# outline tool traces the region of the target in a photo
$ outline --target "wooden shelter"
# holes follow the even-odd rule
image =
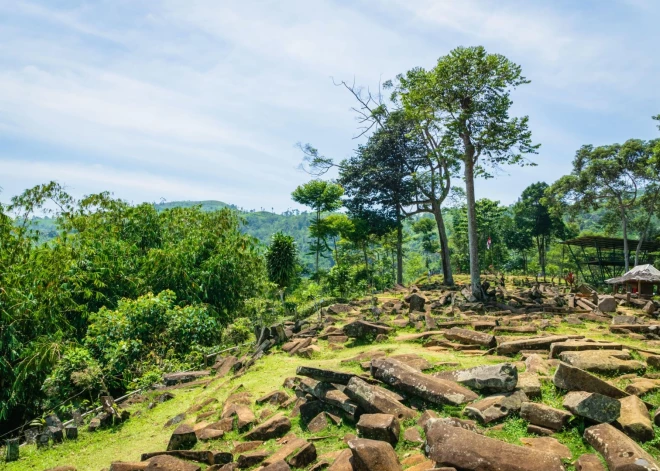
[[[629,250],[633,253],[623,254],[623,239],[600,236],[584,236],[562,242],[568,249],[570,254],[576,264],[581,280],[595,286],[604,284],[608,278],[622,277],[627,256],[629,262],[638,244],[638,240],[628,239]],[[643,241],[640,248],[639,261],[640,265],[653,263],[654,253],[660,252],[660,242],[654,241]]]
[[[622,276],[606,280],[607,284],[613,285],[613,292],[617,293],[620,287],[624,286],[624,292],[630,292],[638,294],[639,296],[650,297],[656,294],[660,294],[660,270],[656,269],[653,265],[647,264],[636,266]]]

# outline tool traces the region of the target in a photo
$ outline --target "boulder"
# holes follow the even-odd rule
[[[245,440],[263,440],[263,441],[279,437],[287,433],[291,428],[291,423],[288,418],[281,414],[277,414],[262,424],[256,427],[244,435]]]
[[[193,427],[187,424],[182,424],[175,429],[170,438],[167,449],[168,451],[175,450],[188,450],[194,447],[197,442],[197,437]]]
[[[497,342],[494,336],[483,332],[482,332],[454,327],[450,329],[443,334],[445,338],[463,344],[480,346],[488,348],[492,348],[496,346]]]
[[[646,366],[643,362],[632,360],[629,354],[610,350],[606,351],[588,350],[586,351],[564,351],[559,356],[561,361],[577,368],[590,372],[602,374],[608,374],[617,373],[622,374],[645,370]]]
[[[568,341],[568,336],[547,336],[545,337],[524,338],[501,343],[497,346],[496,351],[498,354],[503,355],[514,354],[522,350],[549,350],[553,343]]]
[[[558,388],[570,391],[582,391],[598,393],[617,399],[628,396],[628,394],[612,385],[591,374],[580,369],[564,363],[560,363],[553,378],[553,382]]]
[[[280,405],[284,403],[290,399],[289,395],[284,392],[279,390],[275,390],[267,394],[256,400],[256,404],[263,404],[267,403],[273,405]]]
[[[569,448],[561,443],[557,439],[550,437],[541,437],[535,438],[525,437],[521,437],[520,441],[524,446],[528,446],[537,450],[558,456],[561,459],[568,460],[572,458],[572,454]]]
[[[632,378],[631,383],[626,386],[625,391],[626,392],[632,395],[641,396],[648,393],[657,391],[660,387],[660,382],[659,380],[643,378]]]
[[[424,306],[429,301],[425,296],[420,293],[412,293],[404,299],[409,305],[410,312],[415,311],[425,312]]]
[[[210,372],[207,370],[202,371],[181,372],[173,373],[168,373],[163,376],[163,381],[166,386],[172,386],[177,384],[191,382],[204,377],[209,376]]]
[[[160,455],[150,459],[145,469],[148,471],[200,471],[200,466],[195,464],[184,461],[169,455]]]
[[[618,305],[617,301],[613,296],[609,295],[600,295],[598,298],[598,305],[597,303],[598,310],[604,313],[609,312],[616,312]]]
[[[639,442],[645,442],[654,439],[654,431],[649,412],[643,401],[636,396],[630,396],[619,400],[621,406],[620,411],[620,415],[616,423],[623,431],[628,436]]]
[[[586,429],[584,433],[585,440],[604,457],[610,471],[660,471],[660,465],[654,460],[652,456],[645,451],[630,438],[609,424],[599,424]]]
[[[390,327],[376,324],[361,320],[357,320],[344,326],[343,330],[346,336],[350,338],[363,338],[369,336],[376,336],[380,334],[387,335],[394,330]]]
[[[253,467],[262,462],[269,456],[269,452],[264,450],[261,450],[242,454],[238,456],[236,462],[238,467],[242,469],[247,468]]]
[[[593,454],[584,454],[577,459],[575,463],[575,467],[576,471],[607,471],[597,455]]]
[[[390,357],[400,361],[420,371],[428,369],[432,366],[430,362],[422,357],[416,354],[401,354],[397,355],[393,355]]]
[[[459,405],[475,400],[478,396],[468,389],[456,383],[426,375],[394,359],[388,358],[372,360],[371,371],[374,377],[392,386],[405,392],[422,398],[433,403]]]
[[[332,464],[326,471],[354,471],[353,461],[353,452],[349,449],[345,449],[338,455]]]
[[[528,398],[533,399],[541,398],[542,395],[541,390],[541,383],[538,375],[537,374],[525,371],[525,372],[519,374],[516,389],[522,391],[526,394]]]
[[[469,431],[459,427],[455,427],[441,419],[430,419],[426,424],[425,429],[427,442],[426,449],[428,457],[437,463],[466,471],[565,471],[559,457],[528,447],[513,445]]]
[[[553,343],[550,349],[550,358],[559,358],[560,353],[567,351],[578,351],[601,350],[622,350],[622,344],[589,341],[583,340],[568,340],[570,341]]]
[[[614,421],[620,416],[621,405],[619,401],[610,397],[597,393],[590,393],[582,391],[572,391],[565,396],[563,402],[563,406],[575,415],[586,418],[594,422],[601,423],[609,423]]]
[[[323,430],[328,426],[328,422],[327,417],[325,412],[321,412],[310,421],[307,425],[308,430],[313,433],[317,433]]]
[[[466,415],[479,421],[484,424],[487,424],[502,419],[512,413],[520,411],[522,404],[528,401],[527,396],[521,391],[515,391],[515,392],[490,396],[488,396],[483,399],[473,402],[466,407],[464,411]]]
[[[391,445],[385,441],[373,440],[361,438],[352,440],[347,443],[352,454],[353,470],[358,471],[400,471],[402,468],[394,451]]]
[[[399,396],[384,388],[370,384],[358,377],[354,377],[349,382],[344,393],[368,413],[381,413],[394,415],[397,419],[402,420],[413,418],[415,414],[413,410],[402,404],[399,399]]]
[[[542,403],[526,402],[522,404],[520,411],[520,417],[532,424],[556,431],[560,430],[567,426],[572,416],[572,414],[566,411],[553,408]]]
[[[353,373],[322,369],[304,366],[299,366],[296,371],[297,375],[309,377],[315,380],[329,383],[346,385],[353,377],[358,376]]]
[[[515,389],[518,381],[518,372],[516,367],[510,363],[505,363],[494,365],[483,365],[463,370],[447,371],[436,373],[432,376],[457,382],[474,390],[493,393],[504,392],[510,392]]]
[[[285,461],[281,460],[274,463],[268,465],[264,467],[260,468],[260,471],[289,471],[292,469],[291,468]]]
[[[394,447],[398,443],[400,431],[400,424],[396,417],[390,414],[362,414],[358,422],[356,427],[360,437],[375,440],[380,440],[388,442]]]

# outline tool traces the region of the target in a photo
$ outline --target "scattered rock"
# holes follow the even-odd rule
[[[186,424],[182,424],[173,431],[167,449],[168,451],[175,450],[188,450],[194,447],[197,442],[197,436],[192,426]]]
[[[571,418],[573,417],[571,413],[563,410],[556,409],[541,403],[526,402],[521,405],[520,417],[535,425],[556,431],[558,431],[567,426]]]
[[[384,441],[365,439],[354,439],[347,444],[352,453],[353,463],[353,469],[356,471],[398,471],[403,470],[394,451],[390,444]]]
[[[597,455],[593,454],[583,454],[576,460],[575,465],[576,471],[607,471],[604,466],[601,462]]]
[[[465,408],[464,413],[468,416],[477,420],[484,424],[487,424],[501,419],[515,412],[520,411],[522,404],[528,401],[527,396],[521,391],[516,391],[511,393],[488,396],[481,400],[473,402]]]
[[[361,437],[373,440],[381,440],[390,443],[393,447],[398,443],[400,431],[400,424],[396,417],[390,414],[362,414],[356,427],[358,432]]]
[[[540,451],[558,456],[561,459],[569,460],[572,456],[570,449],[554,438],[548,437],[531,438],[527,437],[523,437],[519,439],[523,445],[528,446]]]
[[[518,372],[515,366],[510,363],[505,363],[496,365],[483,365],[463,370],[447,371],[436,373],[432,376],[457,382],[475,390],[493,393],[502,392],[510,392],[514,390],[518,382]]]
[[[630,396],[619,400],[621,406],[619,418],[617,420],[617,424],[623,431],[627,435],[637,441],[644,442],[654,439],[654,431],[650,416],[647,408],[643,401],[636,396]]]
[[[404,420],[414,417],[414,411],[401,403],[399,396],[386,389],[375,385],[371,385],[358,377],[354,377],[349,382],[344,392],[354,401],[367,412],[372,413],[379,413],[392,414],[400,420]]]
[[[278,414],[273,417],[244,435],[244,438],[248,440],[268,440],[272,438],[276,438],[281,436],[288,432],[291,428],[291,423],[288,418],[281,414]]]
[[[590,393],[582,391],[572,391],[565,396],[563,402],[563,406],[575,415],[583,417],[598,423],[609,423],[614,421],[620,416],[621,406],[619,401],[610,397],[597,393]]]
[[[620,431],[608,424],[599,424],[586,429],[584,433],[585,440],[599,452],[605,459],[608,465],[609,471],[660,471],[660,465],[645,451],[630,438]]]
[[[598,393],[617,399],[628,396],[628,394],[595,376],[578,368],[568,365],[564,363],[560,363],[553,378],[553,382],[558,388],[570,391],[582,391]]]

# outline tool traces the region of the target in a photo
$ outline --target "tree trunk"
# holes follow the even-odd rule
[[[628,272],[630,268],[629,265],[629,248],[627,231],[627,220],[625,212],[625,209],[621,208],[622,218],[623,243],[624,261],[624,268],[625,272]]]
[[[472,294],[479,300],[483,299],[483,295],[481,287],[478,253],[477,223],[476,220],[476,204],[474,182],[474,162],[472,156],[473,152],[469,152],[466,148],[465,169],[464,177],[465,175],[467,203],[468,240],[469,246],[470,270],[471,286]]]
[[[444,284],[448,286],[453,286],[454,282],[451,267],[449,249],[447,234],[441,210],[439,206],[433,205],[433,212],[438,228],[441,252],[441,258]]]
[[[316,251],[316,264],[315,262],[316,267],[315,268],[317,280],[318,282],[319,268],[319,262],[320,242],[320,237],[317,236]],[[316,220],[317,224],[317,229],[320,221],[320,211],[317,211],[317,216]]]
[[[396,283],[402,285],[403,285],[403,251],[402,247],[403,239],[403,230],[401,218],[401,209],[397,206],[397,232],[396,255]]]

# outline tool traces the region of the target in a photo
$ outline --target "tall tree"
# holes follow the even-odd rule
[[[647,178],[646,170],[652,156],[652,144],[641,140],[631,139],[622,144],[617,144],[595,147],[591,145],[582,146],[576,153],[571,174],[562,177],[552,185],[547,194],[561,203],[568,204],[573,211],[586,211],[600,208],[616,214],[620,217],[621,229],[623,237],[624,269],[628,272],[630,255],[628,238],[630,214],[637,206]]]
[[[519,200],[514,206],[514,218],[517,227],[529,233],[534,239],[537,249],[539,264],[541,268],[541,274],[545,280],[546,274],[546,255],[551,238],[556,234],[561,233],[563,225],[561,218],[552,214],[549,207],[545,201],[545,193],[550,186],[544,182],[537,182],[527,187],[523,191]]]
[[[354,156],[339,163],[339,182],[344,188],[348,197],[345,204],[349,211],[357,216],[368,214],[370,219],[379,219],[381,227],[384,219],[389,219],[396,228],[397,234],[397,269],[396,280],[399,284],[403,283],[403,226],[402,221],[407,216],[406,209],[414,200],[416,188],[412,175],[419,164],[424,149],[420,142],[409,136],[410,126],[402,120],[388,119],[384,126],[376,130],[370,137],[365,145],[359,146]]]
[[[277,285],[280,291],[282,300],[284,300],[285,290],[291,287],[298,275],[298,256],[297,249],[294,238],[284,234],[281,231],[274,234],[270,243],[266,251],[266,266],[269,280]]]
[[[311,250],[315,253],[315,268],[317,278],[319,274],[319,258],[324,249],[327,245],[325,239],[327,233],[326,228],[323,224],[322,215],[325,212],[330,212],[338,209],[342,206],[341,198],[344,192],[342,186],[326,181],[317,179],[297,187],[292,194],[292,199],[297,202],[313,209],[316,214],[316,218],[310,227],[310,233],[315,240]]]
[[[475,176],[491,177],[487,167],[497,167],[504,164],[527,164],[524,155],[536,152],[538,146],[532,144],[527,117],[511,118],[509,113],[512,103],[509,95],[514,88],[530,82],[521,74],[521,68],[502,55],[488,54],[484,47],[459,47],[439,59],[436,66],[428,71],[418,67],[398,76],[392,99],[400,101],[409,118],[418,124],[419,131],[424,137],[434,158],[443,163],[440,167],[444,173],[441,178],[449,178],[448,173],[457,160],[463,165],[467,202],[471,287],[476,298],[482,298],[479,262],[474,180]]]

